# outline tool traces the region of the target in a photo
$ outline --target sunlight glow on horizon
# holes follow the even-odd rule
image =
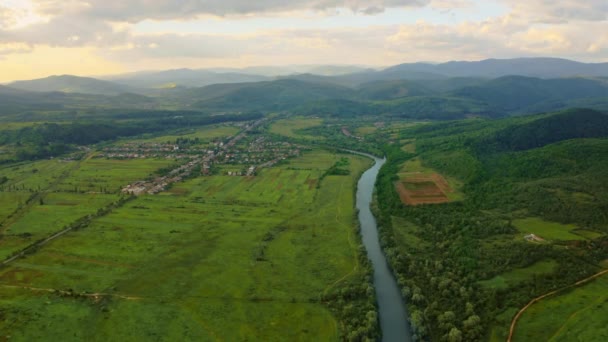
[[[378,67],[420,61],[478,60],[482,59],[544,56],[565,58],[589,62],[608,62],[608,6],[601,0],[561,0],[549,5],[543,0],[528,0],[525,4],[514,0],[429,0],[425,6],[424,1],[404,0],[376,0],[364,4],[402,4],[398,7],[385,8],[364,14],[345,7],[363,3],[358,0],[345,1],[342,7],[319,9],[316,1],[301,0],[294,6],[261,0],[253,6],[241,0],[224,0],[229,4],[216,4],[223,9],[213,8],[203,2],[174,3],[158,0],[139,0],[128,3],[105,3],[101,0],[0,0],[0,82],[59,74],[90,76],[149,70],[188,68],[239,68],[251,66],[304,64],[313,65],[362,65]],[[324,4],[341,4],[339,0],[327,0]],[[235,11],[222,16],[216,14],[226,10]],[[190,14],[197,5],[199,11]],[[245,12],[253,8],[258,12]]]

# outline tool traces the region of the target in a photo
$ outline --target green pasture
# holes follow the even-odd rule
[[[534,276],[539,276],[553,273],[559,264],[554,260],[541,260],[527,267],[519,268],[514,269],[496,276],[490,279],[478,282],[480,285],[487,288],[504,289],[516,286],[523,282],[532,280]]]
[[[377,132],[378,130],[378,128],[374,126],[360,126],[362,127],[358,127],[355,131],[355,134],[363,136],[372,134]]]
[[[577,227],[571,224],[562,224],[560,223],[547,221],[536,217],[530,217],[521,219],[513,220],[513,224],[517,230],[525,234],[534,234],[546,240],[559,240],[563,241],[574,240],[584,240],[585,236],[574,234],[574,231]]]
[[[572,232],[576,234],[577,235],[579,235],[587,239],[593,240],[594,239],[604,236],[604,234],[596,231],[583,229],[578,229]]]
[[[57,193],[49,193],[42,199],[42,204],[38,201],[34,201],[24,213],[13,221],[8,223],[2,228],[3,234],[2,240],[0,240],[0,260],[4,259],[12,253],[21,250],[34,242],[47,237],[65,228],[78,219],[87,215],[96,213],[98,209],[103,207],[119,198],[115,195],[89,194]]]
[[[278,120],[271,125],[270,130],[271,133],[277,134],[293,138],[302,138],[310,140],[320,140],[324,139],[323,137],[300,134],[296,131],[308,128],[319,126],[323,124],[323,119],[317,118],[290,118],[286,119]]]
[[[5,258],[18,251],[65,228],[78,219],[87,215],[94,214],[101,208],[118,199],[118,195],[120,188],[136,180],[144,179],[158,169],[174,162],[167,160],[113,160],[89,158],[83,161],[46,160],[28,163],[20,163],[0,168],[0,173],[9,179],[0,187],[0,223],[0,231],[3,235],[0,241],[0,260]]]
[[[176,141],[176,139],[181,138],[193,139],[198,138],[202,141],[207,142],[211,141],[214,139],[230,137],[236,134],[240,131],[240,128],[236,126],[230,126],[222,125],[220,126],[205,126],[197,128],[184,130],[178,133],[153,137],[143,137],[140,139],[129,139],[128,142],[149,143],[172,143]]]
[[[12,192],[2,191],[0,194],[0,222],[2,222],[8,218],[15,210],[21,206],[23,206],[31,194],[31,193],[22,191],[16,192]]]
[[[73,169],[78,166],[78,162],[74,161],[65,161],[56,159],[54,160],[44,160],[32,162],[26,162],[8,165],[0,167],[0,177],[4,176],[8,178],[8,181],[0,186],[1,191],[40,191],[45,189],[62,178]]]
[[[608,328],[605,323],[608,316],[608,276],[605,275],[584,285],[561,294],[541,300],[527,309],[521,317],[517,324],[513,341],[608,341]]]
[[[93,220],[89,227],[68,234],[50,243],[37,252],[0,270],[0,332],[0,337],[10,335],[13,340],[35,340],[43,338],[54,340],[248,340],[282,341],[338,340],[343,333],[340,323],[320,298],[352,279],[360,279],[364,271],[358,263],[359,238],[354,226],[354,186],[358,176],[370,163],[362,157],[314,151],[287,165],[261,170],[257,177],[237,177],[221,176],[201,177],[177,184],[169,191],[153,196],[142,196],[107,215]],[[343,157],[349,158],[350,176],[326,176],[319,189],[316,182],[326,170]],[[103,293],[102,298],[60,296],[47,291],[72,289],[76,293]],[[70,198],[49,198],[49,205],[72,205]],[[316,160],[313,168],[292,169],[293,164],[304,163],[308,160]],[[89,160],[81,168],[92,171],[97,160]],[[111,176],[120,177],[120,172],[108,167]]]
[[[330,154],[322,150],[314,150],[304,154],[300,157],[296,159],[290,159],[286,167],[295,169],[304,170],[324,170],[328,169],[336,163],[340,159],[334,154]]]
[[[108,192],[115,193],[119,192],[121,188],[135,181],[143,180],[153,175],[156,170],[174,164],[176,161],[169,159],[139,159],[119,160],[100,158],[91,158],[81,162],[80,167],[58,185],[58,189],[65,191],[90,192]]]

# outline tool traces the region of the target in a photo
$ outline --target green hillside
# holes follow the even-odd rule
[[[350,88],[326,84],[317,84],[285,79],[276,81],[255,83],[251,84],[227,85],[228,90],[222,91],[214,89],[219,94],[223,94],[206,100],[200,101],[194,105],[200,108],[224,110],[283,110],[290,109],[311,102],[328,99],[345,99],[353,97],[353,92]]]
[[[581,109],[550,114],[494,120],[477,119],[406,128],[399,131],[398,138],[407,141],[416,140],[416,154],[406,153],[398,146],[386,146],[389,162],[382,172],[378,185],[381,233],[386,249],[410,307],[412,322],[418,336],[436,340],[444,339],[452,329],[457,329],[465,340],[492,339],[504,340],[513,314],[534,297],[571,284],[601,270],[601,263],[608,254],[608,152],[608,115],[599,112]],[[456,202],[436,205],[404,206],[396,192],[394,183],[404,161],[416,157],[426,167],[463,182],[464,200]],[[540,237],[540,241],[528,241],[523,237],[530,232]],[[556,265],[552,268],[540,267],[546,264]]]
[[[453,91],[454,96],[472,99],[486,103],[492,108],[497,111],[511,112],[518,111],[526,111],[527,107],[538,106],[545,102],[550,102],[558,100],[564,102],[585,98],[608,97],[608,86],[603,82],[597,80],[580,78],[556,79],[542,79],[518,76],[506,76],[489,81],[477,86],[466,87]]]
[[[54,92],[77,93],[91,94],[108,95],[115,95],[127,92],[133,92],[134,88],[119,84],[87,77],[82,77],[67,75],[53,76],[45,78],[32,80],[11,82],[10,87],[28,91],[45,92]]]
[[[372,100],[389,100],[403,97],[414,96],[424,96],[433,94],[434,92],[426,88],[421,82],[417,82],[406,80],[397,80],[395,81],[382,81],[367,83],[358,87],[358,95],[361,99]]]

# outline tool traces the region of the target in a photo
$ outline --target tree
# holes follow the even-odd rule
[[[452,328],[448,334],[448,341],[453,342],[461,342],[462,340],[462,335],[461,331],[456,328]]]

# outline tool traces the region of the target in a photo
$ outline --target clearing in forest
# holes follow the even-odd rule
[[[405,163],[402,170],[399,174],[399,181],[395,182],[396,189],[403,203],[409,205],[430,204],[445,203],[462,198],[460,194],[454,190],[455,186],[452,185],[440,174],[431,169],[423,167],[419,159],[414,159]]]

